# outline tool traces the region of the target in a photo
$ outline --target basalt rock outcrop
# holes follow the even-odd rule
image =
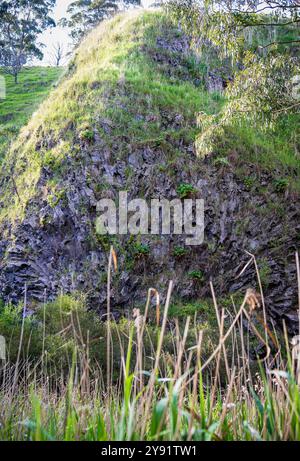
[[[146,91],[143,97],[149,113],[128,103],[140,96],[133,80],[127,76],[127,71],[118,69],[125,64],[116,58],[113,63],[116,74],[113,87],[106,86],[107,77],[82,78],[82,96],[74,79],[81,79],[82,66],[88,66],[91,59],[96,60],[92,72],[98,65],[99,76],[108,57],[97,55],[97,47],[102,47],[101,34],[115,34],[114,41],[128,40],[129,28],[132,42],[128,52],[130,61],[132,54],[140,53],[157,72],[157,79],[152,81],[154,91],[167,81],[175,87],[183,82],[198,88],[208,80],[191,69],[189,57],[193,55],[188,39],[180,31],[158,27],[156,37],[151,39],[139,12],[133,19],[126,19],[126,15],[100,28],[82,47],[90,46],[86,57],[82,57],[83,47],[75,57],[61,85],[39,112],[38,119],[25,128],[2,168],[1,179],[2,198],[1,207],[7,211],[2,213],[0,252],[0,298],[17,302],[24,297],[25,286],[28,300],[37,301],[54,298],[60,292],[82,291],[86,293],[91,307],[101,312],[106,304],[106,276],[109,246],[113,245],[118,256],[119,272],[112,277],[112,309],[116,313],[144,302],[148,287],[156,287],[164,298],[169,280],[174,280],[174,298],[186,300],[210,297],[209,281],[212,280],[218,298],[239,292],[243,296],[248,287],[259,288],[254,262],[244,269],[253,254],[260,269],[268,316],[279,326],[285,319],[291,334],[297,331],[297,282],[295,256],[299,243],[300,219],[299,200],[287,192],[274,187],[274,173],[242,160],[238,146],[226,164],[217,163],[218,152],[207,158],[196,157],[193,139],[184,134],[188,123],[196,130],[196,121],[188,119],[184,106],[184,94],[181,105],[170,105],[170,110]],[[171,200],[179,197],[178,189],[183,183],[193,186],[193,198],[203,198],[205,203],[205,237],[202,245],[185,246],[186,235],[100,236],[96,234],[97,202],[102,198],[111,198],[117,202],[119,191],[128,190],[128,198],[164,198]],[[148,126],[159,125],[163,136],[141,142],[134,141],[128,132],[128,113],[131,121]],[[69,108],[72,116],[72,104],[77,104],[82,112],[89,113],[89,121],[74,122],[69,114],[60,118],[57,123],[62,123],[55,134],[53,116],[49,122],[49,112],[67,107],[65,98],[73,98]],[[46,161],[48,153],[55,151],[60,162]],[[27,183],[23,176],[27,168],[30,176]],[[113,109],[124,116],[114,118]],[[30,162],[37,162],[35,169],[28,166]],[[100,112],[104,104],[106,111]]]

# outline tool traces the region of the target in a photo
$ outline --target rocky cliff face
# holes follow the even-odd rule
[[[239,275],[250,258],[248,252],[255,255],[260,269],[269,318],[280,324],[284,318],[291,333],[297,330],[297,288],[295,254],[299,241],[299,201],[273,184],[274,174],[244,160],[238,144],[225,163],[218,160],[218,151],[210,158],[201,159],[195,155],[193,138],[196,132],[195,109],[200,104],[216,109],[216,97],[203,89],[209,74],[203,74],[185,36],[153,14],[142,13],[132,17],[122,16],[101,27],[81,47],[62,83],[24,131],[8,155],[2,173],[2,237],[0,245],[0,297],[14,301],[22,299],[26,283],[28,299],[35,300],[54,297],[61,291],[81,290],[87,293],[91,306],[101,312],[106,302],[106,275],[109,245],[113,244],[118,255],[119,272],[113,279],[112,302],[115,313],[144,301],[148,287],[156,287],[163,295],[171,278],[175,283],[175,297],[182,299],[202,299],[210,296],[209,280],[213,281],[217,295],[223,297],[239,291],[242,296],[248,287],[258,288],[254,264],[249,264],[245,271]],[[95,233],[96,206],[99,199],[105,197],[117,200],[119,191],[128,190],[128,199],[139,198],[177,198],[182,184],[193,186],[193,197],[205,199],[205,239],[202,245],[189,247],[185,245],[185,236],[173,235],[143,236],[100,236]],[[191,100],[200,93],[200,99]]]

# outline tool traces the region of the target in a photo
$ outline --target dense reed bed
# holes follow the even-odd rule
[[[24,319],[20,334],[17,357],[13,364],[8,360],[1,368],[0,399],[0,440],[89,440],[93,441],[134,440],[216,440],[300,440],[300,369],[298,337],[289,338],[284,326],[282,335],[271,329],[267,316],[262,292],[248,290],[241,305],[232,307],[235,313],[228,321],[228,310],[218,305],[211,282],[211,287],[219,333],[215,348],[209,352],[204,348],[206,339],[201,329],[195,330],[193,346],[187,345],[187,339],[194,319],[187,317],[183,325],[170,322],[168,315],[172,294],[172,282],[170,282],[164,305],[160,304],[158,291],[150,288],[144,312],[134,310],[134,318],[121,329],[113,319],[109,302],[105,327],[105,373],[101,363],[97,366],[91,365],[89,336],[74,324],[74,316],[70,316],[70,327],[77,339],[67,366],[67,372],[47,365],[47,350],[43,349],[39,360],[32,361],[29,356],[24,358],[23,343]],[[252,360],[245,320],[257,337],[264,355]],[[117,268],[117,259],[112,247],[109,259],[107,287],[109,301],[111,276]],[[154,339],[149,332],[149,308],[152,304],[156,309],[155,321],[158,325]],[[113,359],[115,343],[112,339],[112,329],[119,342],[120,359],[118,364]],[[165,350],[165,337],[171,332],[174,350]],[[255,311],[260,311],[261,329],[252,320]],[[150,352],[143,346],[150,339]],[[296,254],[296,262],[299,280],[299,262]]]

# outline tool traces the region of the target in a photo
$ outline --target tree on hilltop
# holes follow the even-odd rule
[[[42,44],[37,42],[38,37],[46,28],[55,26],[55,22],[50,15],[51,11],[55,5],[56,0],[39,0],[35,1],[27,0],[8,0],[0,2],[0,65],[7,73],[12,74],[17,84],[18,75],[24,65],[33,58],[43,59]]]

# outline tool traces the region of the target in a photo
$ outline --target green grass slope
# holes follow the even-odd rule
[[[43,99],[47,96],[62,73],[62,68],[52,67],[29,67],[23,69],[19,75],[19,83],[15,84],[13,77],[11,75],[5,74],[0,70],[0,76],[5,77],[6,91],[6,99],[0,100],[0,162],[4,155],[6,149],[22,127],[26,124],[31,116]]]
[[[70,65],[65,77],[24,128],[5,158],[4,172],[14,170],[14,181],[7,184],[2,190],[3,206],[0,215],[0,221],[6,218],[13,221],[16,216],[21,217],[29,201],[35,194],[42,167],[52,170],[53,177],[47,185],[49,200],[55,203],[64,196],[63,178],[70,161],[79,163],[82,150],[93,150],[93,143],[98,143],[99,139],[113,152],[115,160],[121,159],[137,147],[157,146],[169,153],[170,163],[176,161],[176,141],[193,141],[199,132],[196,122],[198,112],[217,113],[226,101],[220,94],[208,94],[203,83],[212,60],[214,66],[222,65],[211,52],[197,60],[182,51],[181,55],[182,62],[178,62],[178,53],[165,49],[166,59],[162,62],[157,61],[153,64],[157,47],[157,36],[169,30],[170,39],[176,41],[179,31],[168,26],[168,20],[159,12],[130,12],[105,22],[92,32],[81,45]],[[299,118],[285,117],[275,131],[266,132],[248,124],[232,127],[216,148],[216,158],[234,160],[236,169],[243,177],[247,174],[246,163],[274,172],[274,180],[286,187],[299,190],[300,165],[299,158],[299,136],[296,132]],[[35,68],[25,70],[20,77],[20,85],[15,89],[9,81],[7,99],[0,103],[2,154],[10,139],[28,119],[60,74],[60,69]],[[173,123],[178,115],[182,118],[179,124]],[[170,124],[166,123],[165,113],[169,116]]]
[[[75,169],[85,151],[93,149],[93,143],[103,139],[103,144],[113,151],[115,160],[121,159],[132,148],[158,145],[174,159],[179,152],[174,151],[174,140],[194,140],[197,132],[196,119],[197,112],[201,110],[210,113],[217,111],[220,106],[221,96],[208,94],[202,85],[195,86],[194,80],[203,77],[202,65],[192,60],[188,62],[188,75],[184,74],[187,66],[178,63],[173,67],[160,62],[153,66],[152,54],[156,52],[158,35],[169,29],[170,39],[175,40],[179,31],[167,25],[168,21],[161,13],[145,12],[132,12],[116,16],[113,20],[102,23],[81,45],[71,63],[64,79],[34,115],[27,126],[23,129],[5,159],[4,170],[14,168],[14,184],[7,184],[2,191],[3,204],[0,220],[7,218],[13,220],[16,215],[20,218],[28,203],[34,195],[43,167],[51,170],[54,176],[47,185],[48,197],[60,198],[63,194],[62,186],[67,168],[72,164]],[[181,118],[180,124],[165,123],[168,116],[171,122],[179,114]],[[175,57],[166,49],[166,57],[170,60]],[[191,59],[183,54],[182,60]]]

